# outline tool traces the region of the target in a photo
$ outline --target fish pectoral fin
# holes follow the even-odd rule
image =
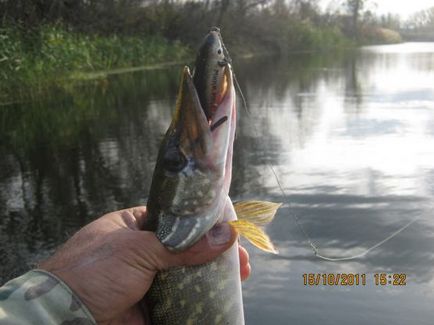
[[[277,203],[265,201],[241,201],[234,204],[234,208],[238,219],[248,221],[258,226],[262,226],[272,221],[278,209],[282,205],[281,203]]]
[[[269,237],[264,230],[254,223],[246,220],[236,220],[228,222],[239,234],[247,239],[251,243],[258,248],[266,252],[277,254],[279,252],[275,248]]]
[[[278,253],[269,237],[261,227],[272,221],[278,209],[283,204],[265,201],[240,201],[233,205],[236,215],[239,220],[230,221],[229,223],[239,234],[239,235],[244,237],[251,243],[258,248],[264,251],[276,254]]]

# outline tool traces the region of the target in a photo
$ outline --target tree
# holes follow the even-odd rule
[[[413,15],[409,21],[413,28],[420,29],[434,29],[434,7],[431,7],[431,8],[424,10],[418,12]]]
[[[350,14],[351,20],[352,34],[354,39],[358,39],[359,37],[359,22],[361,14],[362,11],[365,5],[366,0],[346,0],[346,6],[348,9]]]

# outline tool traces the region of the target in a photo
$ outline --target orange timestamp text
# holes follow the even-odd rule
[[[364,286],[367,284],[368,275],[364,273],[304,273],[303,276],[303,284],[306,286]],[[405,286],[406,284],[407,278],[406,274],[402,273],[373,273],[373,283],[377,286]]]

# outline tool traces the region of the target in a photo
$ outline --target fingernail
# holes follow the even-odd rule
[[[231,229],[228,223],[219,223],[221,224],[216,224],[208,233],[207,235],[209,244],[212,246],[220,246],[230,241],[231,237]]]

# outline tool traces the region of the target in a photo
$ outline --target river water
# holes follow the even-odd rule
[[[324,54],[299,54],[286,59],[260,58],[235,63],[236,72],[249,104],[248,113],[239,105],[239,121],[234,153],[234,176],[231,191],[232,199],[266,199],[285,203],[267,230],[279,249],[279,255],[271,255],[257,251],[246,243],[251,255],[252,277],[243,285],[246,324],[433,324],[434,285],[434,43],[406,43],[397,45],[364,47],[356,51]],[[0,107],[0,284],[30,268],[35,262],[49,255],[77,229],[106,212],[126,207],[145,204],[159,143],[171,119],[181,67],[122,74],[54,89],[42,99]],[[322,273],[333,282],[339,274],[359,274],[360,285],[324,285]],[[316,257],[309,241],[317,248],[320,255],[337,258],[363,255],[355,259],[333,262]],[[319,274],[320,284],[305,285],[303,274]],[[375,246],[414,220],[408,227],[380,246]],[[376,284],[376,274],[386,273],[385,285]],[[274,169],[285,193],[278,186],[270,167]],[[403,285],[393,285],[393,274],[400,274],[395,281]]]

